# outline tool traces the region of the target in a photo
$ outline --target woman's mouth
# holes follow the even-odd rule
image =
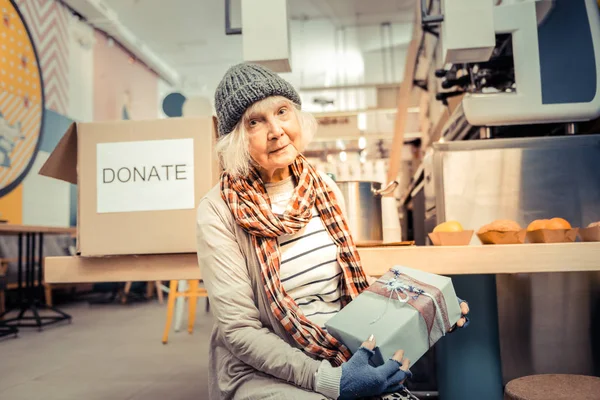
[[[276,154],[280,153],[285,149],[287,148],[289,144],[287,145],[286,145],[275,150],[270,152],[272,154]]]

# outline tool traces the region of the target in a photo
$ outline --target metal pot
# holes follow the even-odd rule
[[[355,243],[368,244],[379,244],[383,242],[382,216],[382,196],[390,193],[398,187],[398,182],[394,181],[388,184],[382,189],[380,182],[370,181],[338,181],[337,184],[345,200],[347,221]]]

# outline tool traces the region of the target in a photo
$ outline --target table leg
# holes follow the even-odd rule
[[[18,239],[18,294],[17,292],[18,298],[18,303],[19,305],[23,304],[23,287],[22,283],[23,261],[23,234],[19,232]]]
[[[44,238],[42,233],[40,233],[39,236],[38,258],[39,262],[38,269],[38,285],[39,299],[44,299],[44,303],[46,303],[44,287],[42,284],[43,278],[43,240]]]
[[[18,296],[21,300],[19,305],[20,311],[17,317],[1,321],[5,326],[18,327],[36,327],[41,331],[43,326],[66,320],[71,321],[72,317],[55,307],[46,305],[36,296],[35,275],[36,235],[39,239],[38,241],[39,247],[37,252],[38,256],[38,285],[42,289],[43,271],[43,233],[27,233],[26,238],[25,261],[25,287],[22,291],[22,252],[19,253],[19,291],[26,296],[23,302],[22,295]],[[41,315],[39,311],[46,310],[59,315]],[[26,311],[31,311],[32,316],[25,316]],[[20,251],[22,248],[21,239],[19,239],[19,243]]]
[[[33,254],[33,249],[35,246],[35,237],[32,233],[27,233],[26,240],[26,246],[27,250],[26,259],[26,277],[27,299],[27,304],[29,305],[33,304],[34,298],[34,287],[33,274],[35,267],[35,260]]]
[[[462,275],[451,277],[457,294],[461,298],[469,302],[471,323],[466,329],[457,331],[445,337],[436,344],[438,387],[440,398],[444,400],[449,399],[477,400],[475,399],[498,400],[503,400],[503,389],[500,353],[495,275]]]
[[[35,268],[36,264],[35,259],[36,238],[36,234],[32,233],[30,235],[31,245],[28,246],[29,252],[29,261],[28,265],[29,273],[29,295],[28,306],[34,316],[31,319],[35,321],[35,326],[37,326],[40,331],[43,325],[42,320],[38,312],[36,304],[37,299],[36,298],[35,275]],[[39,281],[37,286],[41,285],[41,281]],[[37,261],[41,263],[41,259]]]
[[[20,310],[18,316],[10,320],[6,320],[11,322],[15,320],[20,320],[24,318],[24,315],[27,309],[26,305],[29,300],[29,268],[30,262],[29,253],[29,248],[31,244],[30,239],[30,234],[26,233],[24,238],[25,246],[24,250],[24,257],[21,251],[19,257],[21,268],[19,272],[19,277],[22,281],[23,279],[22,275],[24,275],[24,280],[23,285],[18,289],[21,293],[19,302],[17,306]]]
[[[48,310],[52,311],[60,316],[50,317],[41,317],[44,318],[53,318],[57,320],[55,321],[51,320],[51,321],[45,324],[46,325],[50,323],[62,321],[67,320],[70,324],[72,321],[72,317],[58,308],[54,306],[48,305],[44,302],[40,302],[38,307]],[[44,257],[43,248],[43,240],[44,236],[43,233],[39,233],[39,275],[39,279],[41,291],[43,294],[43,288],[42,284],[44,263],[43,262]]]
[[[18,332],[18,328],[10,323],[23,317],[24,311],[22,305],[24,304],[23,297],[23,249],[23,234],[19,233],[17,238],[18,242],[18,256],[17,260],[18,274],[17,301],[17,305],[19,312],[18,318],[6,319],[2,318],[15,309],[14,307],[6,309],[0,316],[0,337],[11,335],[17,336]]]

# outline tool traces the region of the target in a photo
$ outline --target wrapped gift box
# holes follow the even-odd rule
[[[327,322],[326,327],[328,332],[347,346],[353,354],[370,335],[374,334],[377,344],[372,362],[376,366],[391,358],[396,350],[403,349],[412,366],[432,346],[453,327],[461,317],[460,306],[450,278],[400,266],[396,266],[386,273]]]

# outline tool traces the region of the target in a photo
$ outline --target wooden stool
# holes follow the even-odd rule
[[[183,297],[188,300],[188,333],[192,333],[195,320],[196,308],[198,297],[208,297],[206,289],[199,287],[199,280],[189,280],[188,285],[186,290],[182,292],[178,290],[178,280],[171,280],[170,283],[168,299],[166,324],[165,327],[162,340],[163,344],[166,344],[168,340],[168,335],[171,327],[175,306],[176,298]]]
[[[542,374],[522,377],[513,380],[506,384],[504,398],[506,400],[588,400],[600,398],[600,378],[591,376],[563,374]]]

